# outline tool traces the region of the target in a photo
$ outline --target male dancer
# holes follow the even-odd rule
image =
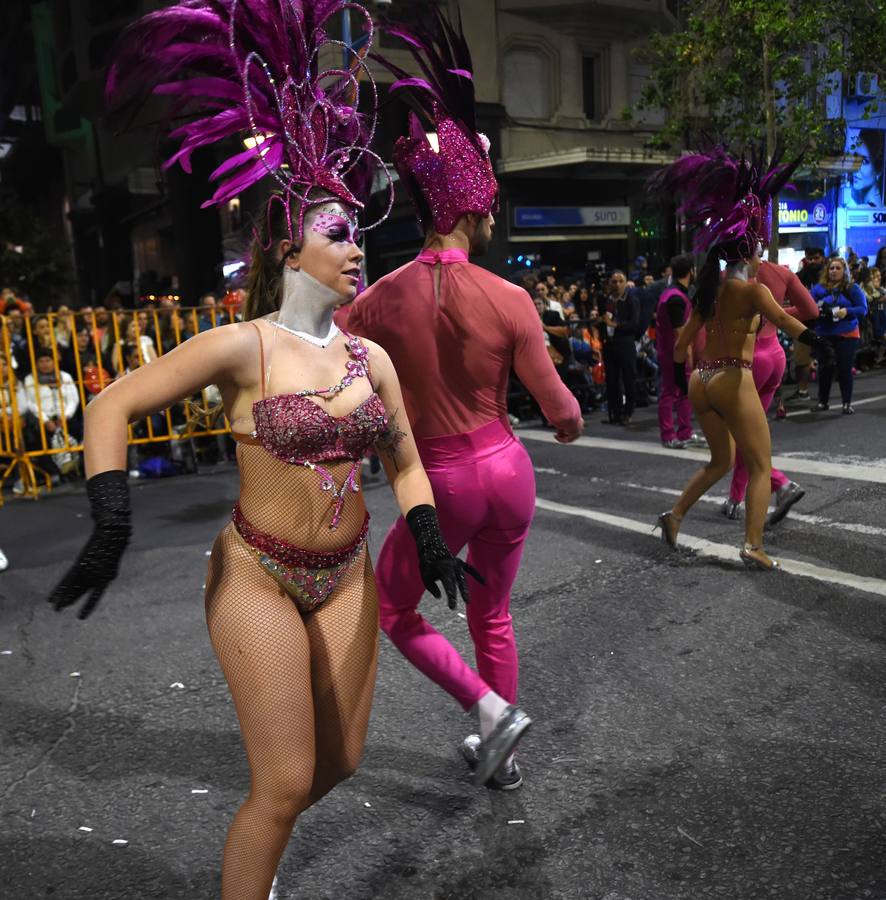
[[[433,124],[439,147],[432,147],[418,118],[410,113],[410,135],[395,142],[394,164],[416,207],[425,235],[424,248],[415,261],[382,278],[357,298],[348,313],[348,329],[377,342],[390,354],[401,380],[405,405],[433,491],[444,539],[453,553],[468,545],[468,561],[486,581],[472,587],[466,617],[475,649],[477,672],[471,670],[451,644],[416,611],[426,585],[414,558],[408,524],[400,517],[384,541],[376,569],[382,630],[412,663],[479,718],[480,735],[467,738],[461,750],[475,769],[474,782],[504,789],[519,788],[523,778],[511,754],[530,720],[517,706],[518,656],[509,610],[510,594],[534,511],[534,472],[527,452],[509,429],[505,391],[511,366],[556,429],[559,442],[573,442],[584,428],[579,406],[559,378],[546,350],[539,318],[527,292],[468,262],[469,254],[481,255],[491,240],[498,189],[488,154],[489,140],[475,132],[473,86],[469,74],[470,58],[464,38],[432,7],[431,25],[410,30],[412,53],[443,80],[430,98],[420,88],[411,92]],[[451,45],[458,58],[446,58]],[[401,79],[407,74],[389,65]]]
[[[776,326],[765,319],[755,341],[752,374],[764,411],[768,410],[781,383],[786,363],[784,351],[779,341]],[[783,306],[788,314],[807,324],[818,317],[818,306],[795,273],[786,268],[763,260],[755,279],[768,288],[777,302]],[[779,470],[772,468],[770,479],[771,489],[775,494],[775,509],[768,515],[767,524],[773,525],[782,520],[790,510],[806,494],[803,489]],[[748,473],[740,451],[736,448],[733,474],[728,497],[721,511],[730,519],[738,518],[748,483]],[[792,305],[785,306],[786,301]]]
[[[664,447],[671,449],[681,449],[691,442],[697,443],[698,439],[692,429],[692,408],[687,394],[679,390],[674,380],[673,354],[677,340],[692,311],[688,291],[695,275],[695,266],[692,256],[684,255],[671,259],[672,284],[663,291],[656,306],[655,319],[657,358],[661,380],[658,402],[658,416],[661,441]],[[694,361],[687,358],[687,380]],[[676,408],[677,430],[674,429],[674,412]]]

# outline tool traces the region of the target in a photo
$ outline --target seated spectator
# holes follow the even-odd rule
[[[96,395],[115,378],[115,368],[109,354],[100,352],[91,332],[85,323],[79,323],[74,345],[61,354],[60,362],[62,370],[76,379],[82,378],[84,389],[89,395]]]
[[[54,320],[54,329],[57,347],[60,351],[69,347],[73,341],[76,328],[74,315],[68,306],[60,305]]]
[[[200,302],[198,322],[198,328],[199,332],[203,332],[212,329],[218,324],[217,309],[218,302],[216,296],[212,293],[206,293],[201,297]]]
[[[26,449],[59,449],[81,442],[83,433],[79,394],[72,378],[69,374],[56,368],[51,349],[41,348],[35,352],[36,372],[27,375],[23,382],[24,409],[20,413],[22,420],[22,431]],[[58,463],[63,459],[74,462],[70,454],[60,454],[56,460],[50,456],[34,459],[34,464],[46,471],[55,482],[60,474]]]
[[[140,357],[140,364],[146,364],[157,358],[153,342],[148,335],[139,333],[139,324],[136,317],[132,317],[127,322],[124,335],[119,342],[115,350],[114,362],[116,371],[121,372],[128,371],[126,363],[126,353],[130,347],[134,347]]]

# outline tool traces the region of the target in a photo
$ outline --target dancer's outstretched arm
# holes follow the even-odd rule
[[[806,325],[792,316],[776,301],[768,288],[760,283],[749,285],[749,296],[756,310],[779,329],[786,332],[794,338],[811,346],[829,346],[808,329]]]
[[[57,611],[86,598],[78,613],[78,618],[87,618],[108,586],[115,578],[131,533],[131,514],[126,468],[127,425],[181,400],[209,384],[218,383],[224,393],[252,383],[256,377],[254,336],[247,335],[248,325],[234,324],[196,336],[148,366],[137,369],[107,387],[86,409],[84,449],[88,479],[86,487],[94,526],[91,535],[76,561],[56,586],[48,599]]]
[[[584,424],[578,402],[562,381],[551,360],[544,343],[544,333],[534,306],[526,293],[522,292],[513,304],[512,311],[515,336],[513,366],[517,376],[539,405],[546,419],[557,427],[556,440],[565,443],[575,440],[583,432]]]

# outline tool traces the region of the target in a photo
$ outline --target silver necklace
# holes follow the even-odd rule
[[[333,320],[331,324],[330,329],[325,338],[320,338],[307,332],[297,330],[289,327],[275,320],[269,320],[270,324],[286,332],[291,334],[304,341],[320,348],[326,348],[335,338],[341,331]]]

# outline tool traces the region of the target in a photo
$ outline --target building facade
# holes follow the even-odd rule
[[[588,266],[626,266],[640,253],[662,262],[674,249],[666,212],[645,200],[644,179],[670,157],[647,148],[659,120],[653,112],[639,121],[624,114],[639,95],[646,74],[632,53],[652,30],[673,27],[678,12],[674,0],[473,0],[461,8],[466,36],[473,51],[479,124],[492,141],[492,156],[501,186],[501,206],[493,245],[483,264],[503,275],[516,275],[522,266],[554,266],[565,273],[580,273]],[[260,201],[261,191],[255,189],[220,209],[199,209],[211,191],[207,178],[219,159],[211,150],[195,154],[193,175],[159,165],[171,152],[156,136],[164,107],[150,103],[133,122],[110,122],[104,110],[103,87],[109,55],[122,29],[136,17],[166,4],[147,0],[43,0],[31,8],[46,135],[63,156],[66,213],[74,246],[81,303],[99,303],[114,291],[126,297],[170,290],[192,303],[202,292],[219,288],[248,243],[250,216]],[[410,259],[422,241],[412,210],[399,190],[393,215],[367,239],[367,259],[370,279]],[[390,74],[375,72],[384,98],[379,152],[389,161],[393,142],[405,127],[406,105],[385,96]],[[419,17],[426,0],[396,0],[376,6],[391,18]],[[409,70],[413,67],[407,53],[382,36],[382,49]],[[459,14],[456,0],[440,0],[452,18]]]
[[[634,55],[651,31],[675,26],[679,4],[662,0],[476,0],[461,7],[465,34],[472,49],[480,124],[492,141],[491,152],[502,192],[494,242],[483,264],[502,274],[516,275],[521,267],[555,267],[564,274],[579,274],[587,268],[627,267],[639,253],[661,263],[675,251],[672,214],[646,197],[645,182],[651,173],[674,157],[648,148],[662,114],[629,115],[642,89],[647,72]],[[420,236],[407,220],[410,213],[398,207],[392,219],[373,239],[376,262],[382,273],[409,258]],[[404,68],[411,69],[409,54],[384,48]],[[458,6],[454,0],[441,3],[455,17]],[[391,15],[406,5],[394,0]]]

